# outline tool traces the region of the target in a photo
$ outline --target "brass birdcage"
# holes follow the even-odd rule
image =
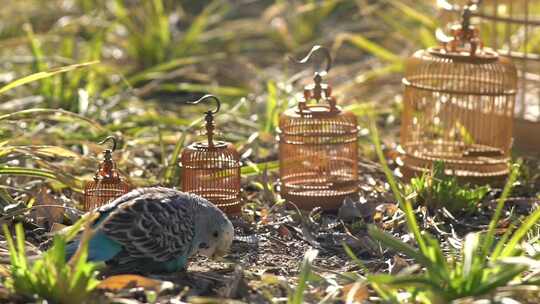
[[[125,181],[123,179],[117,171],[116,166],[112,158],[112,153],[116,148],[116,139],[110,136],[98,144],[103,144],[108,141],[112,141],[112,149],[106,149],[103,153],[103,161],[100,163],[92,181],[86,183],[84,190],[84,207],[86,211],[94,209],[101,206],[122,195],[130,191],[130,185]]]
[[[491,49],[483,47],[478,30],[470,24],[471,8],[467,6],[463,9],[462,24],[452,24],[451,29],[452,36],[440,46],[418,51],[406,61],[404,84],[404,107],[402,115],[401,144],[405,150],[403,174],[407,178],[429,169],[435,160],[445,162],[446,173],[457,177],[461,180],[474,183],[496,182],[507,175],[512,137],[513,116],[517,83],[517,73],[515,67],[509,58],[500,56]]]
[[[309,210],[315,207],[320,207],[324,209],[338,209],[346,197],[354,195],[358,192],[358,175],[357,118],[353,113],[345,111],[336,105],[336,100],[331,94],[331,87],[322,80],[331,67],[331,57],[327,49],[316,45],[300,63],[308,62],[313,53],[319,50],[323,51],[327,60],[326,70],[316,72],[314,76],[314,84],[309,85],[304,88],[303,97],[296,107],[287,110],[280,115],[278,132],[279,142],[280,178],[279,186],[282,197],[294,203],[300,208]],[[307,104],[313,100],[317,102],[323,101],[328,104]]]
[[[537,42],[540,25],[540,0],[468,0],[469,4],[477,4],[477,9],[470,14],[480,20],[480,28],[486,33],[485,37],[493,48],[501,55],[512,59],[518,70],[519,78],[515,112],[514,131],[514,146],[521,150],[540,152],[540,101],[540,46]],[[458,4],[450,6],[455,10],[459,9]]]
[[[180,163],[181,169],[181,185],[182,191],[187,192],[194,193],[207,199],[228,214],[235,214],[240,212],[242,204],[241,195],[241,179],[240,172],[241,166],[239,154],[232,144],[224,141],[214,141],[214,115],[220,110],[220,100],[216,97],[212,95],[206,95],[198,100],[190,103],[194,104],[211,99],[215,101],[217,105],[215,110],[205,112],[207,142],[196,142],[188,146],[182,151]]]

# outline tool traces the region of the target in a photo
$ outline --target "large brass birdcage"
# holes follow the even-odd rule
[[[190,145],[183,150],[180,159],[181,173],[181,187],[183,191],[197,194],[209,200],[225,212],[229,214],[235,214],[240,212],[242,204],[241,195],[241,181],[240,170],[241,166],[239,153],[232,144],[224,141],[214,141],[214,115],[220,110],[220,102],[218,98],[212,95],[206,95],[191,104],[195,104],[212,98],[218,105],[214,111],[207,111],[205,115],[207,138],[206,142],[196,142]]]
[[[536,135],[540,133],[540,44],[538,40],[540,29],[540,0],[468,0],[468,4],[476,4],[476,10],[472,11],[471,15],[478,18],[481,31],[485,34],[483,38],[501,55],[512,59],[518,70],[519,78],[515,112],[514,133],[514,145],[521,150],[540,152],[540,136]],[[464,1],[447,6],[449,9],[458,10]]]
[[[106,149],[103,153],[103,161],[100,163],[92,181],[86,183],[84,190],[84,207],[86,211],[94,209],[101,206],[126,193],[129,192],[130,188],[129,184],[120,176],[112,159],[112,153],[116,148],[116,138],[109,136],[99,144],[102,144],[110,140],[113,144],[112,149]]]
[[[316,45],[311,51],[301,62],[307,62],[312,54],[318,50],[323,50],[327,58],[327,66],[325,71],[315,73],[314,84],[307,86],[304,90],[304,96],[297,106],[282,113],[279,120],[279,128],[280,192],[284,198],[296,204],[299,208],[308,209],[319,207],[326,209],[335,209],[341,206],[343,199],[358,192],[357,118],[354,114],[343,110],[336,104],[336,100],[331,94],[331,87],[322,81],[323,76],[327,73],[331,66],[331,58],[328,50]],[[327,102],[327,104],[308,104],[311,100]]]
[[[404,176],[410,177],[426,170],[431,167],[434,161],[443,161],[448,174],[456,176],[462,180],[476,183],[493,182],[507,175],[512,139],[513,116],[517,83],[517,75],[515,67],[509,58],[500,56],[493,50],[483,47],[478,30],[470,24],[471,9],[465,7],[461,24],[454,24],[451,28],[452,38],[440,46],[418,51],[406,61],[404,84],[404,108],[402,116],[401,143],[405,151],[404,164]]]

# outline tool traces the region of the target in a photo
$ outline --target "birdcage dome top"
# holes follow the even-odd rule
[[[180,161],[182,167],[201,168],[233,168],[240,167],[239,153],[234,146],[230,143],[222,141],[214,141],[212,146],[208,146],[208,142],[197,142],[193,143],[184,149],[181,154]]]
[[[405,76],[402,82],[406,85],[429,91],[439,91],[443,93],[449,93],[473,95],[514,95],[517,88],[517,73],[516,68],[510,59],[500,56],[495,52],[489,49],[485,50],[477,55],[472,55],[465,53],[448,53],[438,47],[416,51],[405,63]]]
[[[306,137],[317,136],[348,134],[352,134],[358,131],[356,116],[350,112],[341,110],[337,105],[335,110],[330,110],[327,105],[316,104],[308,105],[303,111],[296,108],[289,109],[281,115],[278,133],[282,133]]]

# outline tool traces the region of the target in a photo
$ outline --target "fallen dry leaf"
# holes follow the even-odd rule
[[[46,187],[42,187],[39,191],[36,196],[36,201],[35,205],[37,208],[34,210],[33,215],[39,225],[43,226],[47,222],[50,226],[54,223],[61,223],[63,219],[64,209],[60,203],[51,195],[49,191]],[[37,207],[42,205],[43,207]]]
[[[368,289],[366,285],[360,282],[353,283],[343,286],[342,291],[342,299],[345,303],[350,304],[362,303],[368,299],[369,293]]]
[[[103,289],[112,291],[116,291],[124,289],[129,289],[134,288],[141,287],[148,290],[153,290],[158,292],[164,289],[164,283],[168,283],[170,282],[160,281],[137,275],[131,275],[117,275],[109,277],[104,280],[98,285],[97,289]]]

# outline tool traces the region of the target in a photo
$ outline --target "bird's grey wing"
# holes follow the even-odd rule
[[[119,205],[130,201],[144,194],[149,188],[140,188],[131,191],[116,198],[112,200],[106,204],[99,207],[94,210],[96,212],[100,215],[94,220],[93,225],[94,227],[106,219],[108,215],[117,209]]]
[[[169,196],[162,196],[158,194],[146,193],[118,206],[103,222],[98,229],[104,232],[107,236],[121,244],[129,255],[135,258],[150,258],[162,262],[171,260],[189,254],[194,235],[193,216],[188,206],[182,204],[173,206],[165,201],[173,198]]]

